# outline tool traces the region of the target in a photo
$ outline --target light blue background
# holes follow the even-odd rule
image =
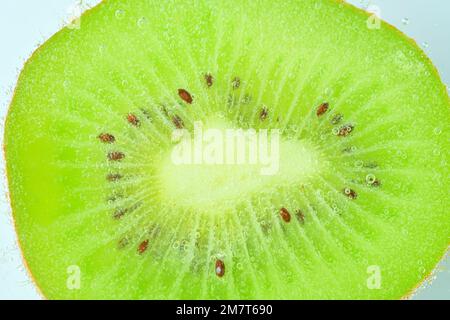
[[[35,48],[63,26],[65,20],[71,16],[71,7],[79,0],[2,0],[0,6],[0,105],[1,129],[3,133],[3,125],[6,112],[18,74],[25,61]],[[373,5],[378,9],[383,19],[394,25],[414,39],[421,45],[431,58],[439,70],[444,82],[450,84],[450,0],[350,0],[349,2],[364,8]],[[0,195],[0,299],[36,299],[40,298],[23,265],[12,223],[10,209],[8,205],[3,156],[0,165],[1,174]],[[433,277],[434,281],[425,283],[415,295],[414,299],[450,299],[450,259],[448,255],[437,269]],[[99,0],[83,0],[84,4],[91,6],[99,2]],[[3,146],[3,134],[1,134],[0,142]],[[408,24],[404,23],[405,17],[409,20]]]

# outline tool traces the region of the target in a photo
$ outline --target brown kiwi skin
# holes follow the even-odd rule
[[[14,226],[16,240],[20,251],[21,259],[29,277],[35,285],[34,287],[41,298],[45,300],[49,300],[42,291],[37,281],[33,275],[25,258],[17,231],[18,231],[17,225],[13,213],[13,201],[9,192],[9,181],[10,181],[6,164],[6,148],[5,143],[3,143],[2,150],[3,161],[5,165],[5,173],[3,177],[8,183],[8,189],[5,195],[7,200],[10,205],[11,218]],[[449,93],[446,87],[443,83],[442,78],[437,68],[432,61],[415,40],[399,30],[393,25],[381,19],[380,22],[403,38],[422,53],[422,57],[428,65],[432,67],[432,71],[435,75],[440,80],[442,93],[446,95],[450,106],[450,98]],[[438,265],[446,258],[447,254],[450,250],[450,240],[447,247],[443,252],[439,261],[430,273],[425,276],[420,282],[410,289],[408,293],[398,299],[402,300],[409,300],[425,282],[432,277]],[[27,66],[40,51],[45,49],[48,45],[48,42],[66,30],[63,28],[56,32],[41,45],[34,50],[29,57],[22,68],[22,70]],[[328,0],[334,2],[369,18],[372,15],[366,11],[346,2],[345,0]],[[8,116],[11,105],[16,95],[17,88],[22,76],[22,73],[20,73],[17,80],[7,111],[3,125],[4,125],[3,135],[4,137],[8,121]],[[90,15],[108,2],[110,0],[103,0],[95,6],[86,10],[82,14],[82,18]],[[74,18],[73,21],[74,21],[79,18]]]

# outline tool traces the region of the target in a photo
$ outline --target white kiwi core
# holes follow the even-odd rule
[[[173,135],[175,142],[170,152],[163,157],[159,170],[162,198],[178,206],[198,210],[216,211],[218,204],[221,208],[228,207],[234,207],[242,200],[248,199],[258,193],[270,193],[280,187],[295,185],[299,187],[320,171],[321,164],[317,151],[307,142],[300,140],[289,140],[280,136],[280,129],[251,129],[235,128],[223,120],[215,119],[204,124],[200,122],[195,122],[193,133],[183,129],[175,131]]]

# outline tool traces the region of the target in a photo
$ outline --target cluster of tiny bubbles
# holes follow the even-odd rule
[[[137,26],[140,28],[142,28],[146,26],[147,24],[148,26],[148,19],[146,17],[142,17],[138,19],[137,22]]]
[[[334,213],[338,213],[339,212],[339,208],[337,204],[336,203],[332,203],[331,206],[332,209]]]
[[[187,251],[189,247],[189,242],[187,240],[183,240],[182,242],[181,240],[180,247],[180,251]]]
[[[366,179],[367,184],[372,185],[376,180],[376,178],[374,174],[367,174]]]
[[[409,18],[406,17],[402,19],[402,24],[405,25],[409,25],[410,21]]]
[[[121,19],[124,18],[125,14],[125,11],[121,9],[118,9],[117,11],[116,9],[115,16],[117,19]]]
[[[354,162],[354,166],[357,168],[362,168],[364,164],[365,163],[361,160],[357,160]]]
[[[407,158],[407,154],[404,152],[400,150],[399,149],[396,153],[397,156],[402,159],[406,159]]]

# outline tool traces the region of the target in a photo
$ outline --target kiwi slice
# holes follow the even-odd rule
[[[279,1],[180,1],[109,0],[102,3],[82,15],[80,28],[64,28],[38,49],[28,61],[19,78],[6,123],[5,146],[10,196],[20,245],[31,274],[45,297],[61,299],[270,298],[396,299],[407,295],[430,274],[448,247],[450,221],[448,213],[449,141],[449,95],[430,61],[415,43],[384,22],[377,29],[367,27],[368,14],[340,1],[325,0]],[[178,165],[170,159],[177,144],[172,135],[177,128],[192,134],[198,122],[206,129],[279,130],[279,167],[276,174],[262,175],[254,164]]]

